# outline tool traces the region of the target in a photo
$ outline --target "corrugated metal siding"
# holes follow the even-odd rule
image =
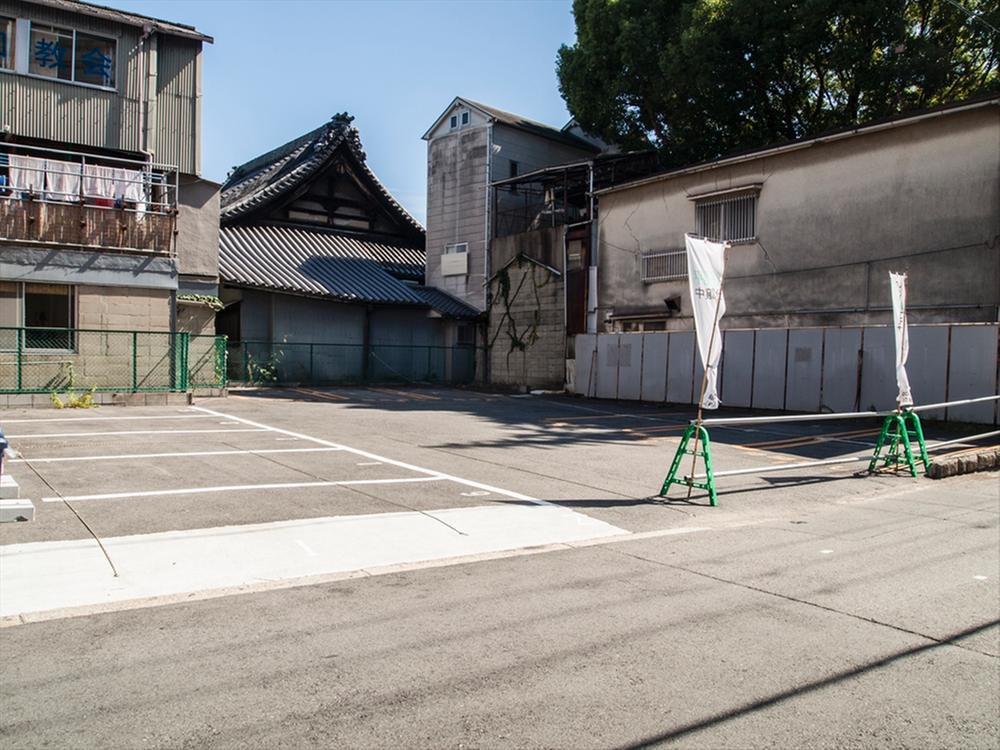
[[[197,68],[200,63],[201,46],[199,42],[161,37],[158,41],[157,87],[156,117],[157,125],[156,142],[158,160],[178,165],[181,171],[193,174],[197,173],[197,158],[200,147],[200,135],[197,120],[197,98],[199,94]]]
[[[9,123],[15,134],[76,144],[135,151],[139,148],[140,80],[136,50],[139,30],[106,22],[90,17],[66,13],[24,3],[0,2],[0,14],[29,19],[35,22],[73,28],[115,38],[117,43],[116,77],[118,92],[113,92],[61,82],[13,74],[0,75],[0,99],[4,123]]]
[[[16,135],[87,146],[137,152],[142,146],[140,127],[142,78],[139,66],[138,41],[141,29],[108,22],[89,16],[63,12],[25,3],[0,0],[0,15],[29,19],[37,23],[67,27],[115,38],[117,42],[116,92],[11,73],[0,73],[0,116]],[[177,164],[183,172],[195,173],[197,168],[196,95],[195,59],[200,53],[200,42],[159,35],[159,87],[163,93],[163,101],[158,102],[158,141],[167,147],[156,155],[156,161]]]

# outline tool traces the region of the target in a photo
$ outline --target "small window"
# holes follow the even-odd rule
[[[70,29],[31,23],[28,73],[35,75],[109,88],[115,88],[115,71],[116,41],[112,39]]]
[[[468,251],[468,242],[463,242],[461,243],[457,243],[446,245],[445,252],[446,254],[467,253]]]
[[[450,128],[453,129],[457,127],[458,125],[458,120],[457,116],[454,115],[450,117]]]
[[[66,285],[25,283],[23,289],[23,319],[25,328],[39,330],[25,330],[25,348],[67,350],[73,348],[73,332],[67,329],[72,329],[74,324],[73,305],[73,288]]]
[[[744,242],[754,242],[757,237],[756,217],[758,192],[752,192],[717,198],[709,198],[695,202],[696,224],[696,232],[704,237],[719,241]]]
[[[111,88],[115,85],[114,67],[115,45],[114,40],[77,32],[75,44],[75,81]]]
[[[463,111],[461,114],[461,124],[464,126],[469,124],[470,120],[470,113],[467,111]]]
[[[0,17],[0,68],[5,69],[14,69],[15,22],[14,18]]]
[[[30,35],[30,56],[29,73],[62,80],[72,80],[73,38],[74,34],[73,30],[32,23]]]

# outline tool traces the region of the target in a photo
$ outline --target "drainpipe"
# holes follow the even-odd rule
[[[143,28],[138,43],[138,51],[139,59],[138,70],[140,78],[139,141],[140,146],[139,151],[146,156],[147,160],[151,165],[153,158],[153,153],[149,148],[149,127],[151,123],[150,104],[150,90],[155,91],[156,81],[156,72],[152,66],[156,61],[151,49],[148,62],[145,49],[154,32],[152,26],[146,24]],[[147,70],[147,65],[151,66]]]
[[[588,270],[588,294],[587,333],[597,333],[599,303],[598,296],[598,290],[597,223],[595,212],[594,179],[594,164],[592,160],[589,165],[588,189],[590,230],[590,240]]]
[[[492,300],[492,295],[489,281],[491,277],[491,268],[490,245],[492,231],[491,192],[492,165],[495,155],[493,151],[493,124],[491,121],[487,130],[487,151],[485,194],[484,262],[485,299],[486,321],[484,332],[483,361],[483,382],[488,385],[491,381],[490,353],[487,349],[489,337],[489,312]]]

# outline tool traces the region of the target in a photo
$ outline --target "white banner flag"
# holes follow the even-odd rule
[[[889,272],[895,339],[896,363],[896,376],[898,388],[897,405],[901,407],[914,405],[905,367],[908,355],[908,330],[906,314],[906,274]]]
[[[696,237],[685,235],[689,282],[699,352],[707,377],[701,407],[708,409],[717,409],[719,405],[717,385],[717,372],[722,350],[722,336],[717,326],[726,310],[722,289],[725,259],[724,255],[727,244]]]

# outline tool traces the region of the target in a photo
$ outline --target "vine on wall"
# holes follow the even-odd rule
[[[513,263],[499,271],[496,276],[497,292],[490,301],[490,317],[493,318],[493,308],[498,305],[502,305],[502,314],[489,343],[491,350],[500,334],[505,334],[508,340],[507,361],[515,351],[524,351],[539,339],[538,328],[541,322],[541,305],[540,290],[550,283],[551,274],[534,262],[522,255],[517,255]],[[512,312],[512,307],[520,296],[530,277],[534,303],[530,322],[520,327]],[[511,295],[511,286],[510,269],[514,265],[521,271],[526,266],[530,267],[530,272],[523,274],[516,288]],[[538,279],[538,271],[544,271],[541,282]]]

